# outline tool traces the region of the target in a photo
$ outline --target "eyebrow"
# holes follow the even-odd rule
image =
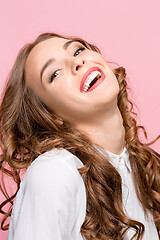
[[[44,65],[41,70],[40,73],[40,79],[42,83],[42,76],[44,72],[49,65],[55,61],[55,58],[50,58]],[[81,42],[77,40],[69,40],[71,41],[67,41],[63,46],[63,49],[66,50],[67,50],[67,49],[71,43],[76,42]]]

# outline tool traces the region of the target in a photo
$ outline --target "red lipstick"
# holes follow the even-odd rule
[[[99,71],[101,74],[101,78],[90,88],[87,92],[91,91],[95,88],[105,79],[105,75],[101,69],[97,67],[93,67],[89,69],[83,76],[82,81],[81,79],[80,90],[83,94],[84,93],[83,88],[85,82],[89,74],[90,76],[91,72],[95,71]]]

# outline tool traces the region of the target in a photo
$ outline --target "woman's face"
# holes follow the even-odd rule
[[[119,86],[116,78],[106,61],[101,54],[87,48],[81,43],[77,41],[70,42],[70,44],[64,45],[71,40],[57,37],[53,37],[38,44],[32,49],[27,59],[25,67],[25,77],[28,86],[39,95],[40,99],[53,111],[63,119],[71,121],[75,123],[89,122],[98,117],[98,114],[102,114],[112,107],[114,107],[117,102],[117,97],[119,90]],[[91,83],[92,79],[87,75],[96,70],[99,70],[102,74],[100,79],[96,82],[100,85],[93,85],[93,90],[87,91],[86,92],[81,89],[81,84],[89,80]],[[90,69],[95,67],[98,69]]]

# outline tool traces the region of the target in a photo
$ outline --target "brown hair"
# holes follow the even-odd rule
[[[24,74],[25,63],[28,56],[33,47],[40,42],[53,37],[60,37],[79,41],[91,50],[101,53],[97,47],[84,41],[83,39],[74,37],[68,37],[53,33],[43,33],[32,43],[23,47],[18,55],[9,77],[9,80],[6,87],[0,109],[0,145],[2,152],[0,162],[0,168],[3,173],[12,177],[17,185],[17,190],[13,196],[9,197],[4,184],[0,184],[0,188],[7,199],[0,206],[0,212],[4,214],[4,218],[1,224],[2,230],[8,230],[9,224],[4,226],[5,221],[11,215],[12,207],[5,213],[2,208],[5,204],[10,203],[12,205],[20,185],[20,169],[26,169],[37,156],[45,152],[54,148],[62,148],[66,149],[76,156],[83,162],[84,166],[79,171],[85,182],[87,197],[87,208],[85,221],[81,227],[81,232],[84,237],[89,240],[104,240],[115,239],[119,240],[123,239],[125,232],[130,228],[136,229],[134,237],[141,240],[144,232],[144,225],[137,221],[128,218],[123,211],[122,202],[122,193],[121,178],[117,170],[111,164],[106,156],[102,152],[95,148],[93,142],[82,132],[69,122],[62,119],[54,113],[49,111],[47,107],[31,89],[26,86]],[[141,142],[138,136],[138,130],[142,129],[147,138],[146,132],[144,126],[138,126],[135,119],[136,114],[133,110],[133,104],[128,98],[126,78],[126,73],[124,67],[118,67],[113,70],[120,87],[118,98],[118,106],[122,115],[125,134],[126,147],[129,153],[129,157],[134,177],[135,186],[138,197],[145,211],[148,210],[152,213],[157,227],[159,227],[160,221],[160,217],[156,215],[160,210],[160,155],[145,144]],[[10,165],[10,170],[5,166]]]

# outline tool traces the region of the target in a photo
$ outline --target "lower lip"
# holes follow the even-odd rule
[[[82,92],[87,93],[93,90],[99,85],[103,82],[106,76],[105,75],[102,71],[98,70],[99,71],[101,72],[101,76],[96,82],[89,90],[85,91]]]

